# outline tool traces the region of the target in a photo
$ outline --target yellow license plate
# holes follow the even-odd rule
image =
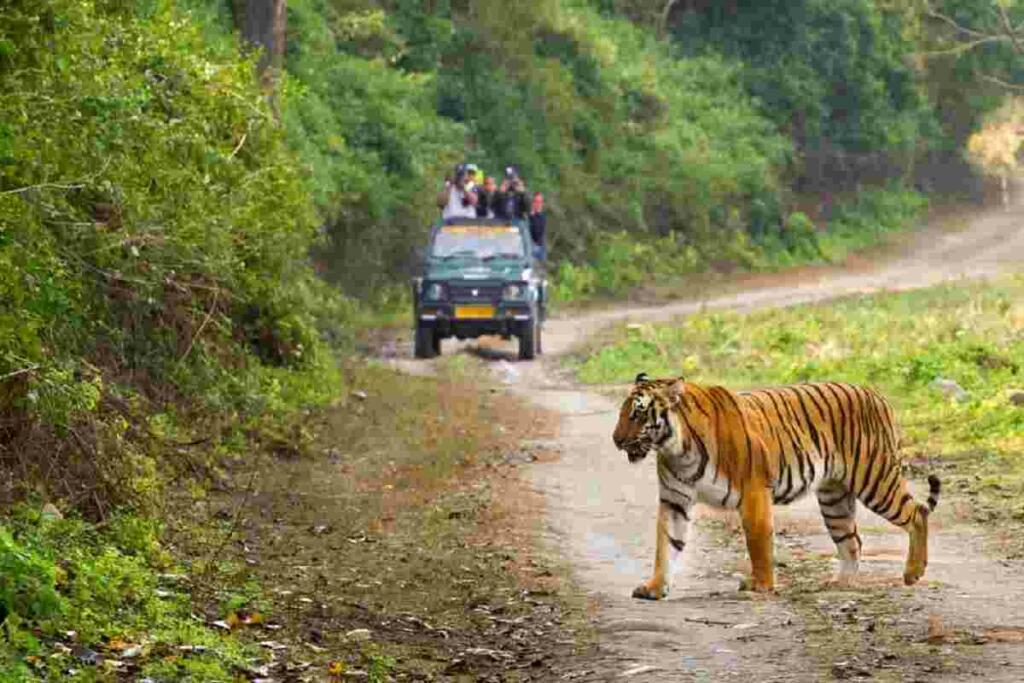
[[[455,319],[488,319],[495,317],[495,310],[494,306],[476,305],[455,306]]]

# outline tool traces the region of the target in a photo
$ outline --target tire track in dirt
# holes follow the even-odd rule
[[[509,389],[563,415],[558,462],[532,465],[529,477],[546,498],[549,541],[572,560],[577,580],[597,605],[598,654],[567,675],[566,680],[608,680],[623,676],[643,681],[730,680],[754,676],[759,681],[803,681],[877,674],[895,680],[1024,680],[1024,646],[1014,640],[1024,640],[1024,565],[985,556],[980,531],[957,521],[948,494],[933,518],[936,527],[927,579],[912,589],[899,587],[906,536],[861,507],[860,519],[865,543],[861,588],[847,591],[821,589],[821,595],[796,597],[784,583],[777,598],[739,594],[736,574],[746,557],[736,531],[710,510],[696,525],[668,600],[650,604],[630,598],[631,589],[648,575],[652,564],[657,491],[656,472],[649,462],[632,467],[610,442],[618,402],[592,389],[574,386],[560,370],[557,359],[608,325],[628,321],[663,321],[705,309],[747,310],[795,305],[873,291],[913,289],[951,280],[982,278],[1018,268],[1024,256],[1024,210],[981,212],[962,231],[922,230],[897,254],[855,273],[842,268],[821,269],[812,277],[794,283],[786,273],[756,289],[740,289],[709,298],[645,307],[625,306],[586,315],[548,321],[545,327],[546,358],[532,363],[508,362],[515,357],[511,344],[448,343],[446,353],[463,349],[494,360],[492,371]],[[833,566],[835,553],[812,498],[776,510],[777,544],[798,577],[804,557],[826,557]],[[897,613],[886,621],[898,647],[917,648],[913,657],[891,652],[851,662],[829,646],[829,639],[850,639],[862,622],[848,622],[852,610],[872,600],[888,600]],[[429,365],[397,358],[393,363],[408,372],[430,372]],[[822,636],[837,613],[847,620]]]

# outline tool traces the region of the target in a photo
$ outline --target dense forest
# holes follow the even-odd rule
[[[547,195],[552,277],[562,300],[624,294],[630,287],[723,262],[754,269],[836,257],[914,219],[929,198],[976,193],[977,175],[964,161],[966,142],[1024,81],[1016,31],[1024,14],[1019,4],[971,0],[907,3],[884,0],[473,0],[7,0],[0,11],[0,505],[10,516],[0,530],[0,672],[19,671],[40,633],[87,628],[155,608],[154,585],[140,579],[157,553],[155,519],[170,481],[212,477],[253,448],[302,449],[302,411],[330,403],[343,381],[335,360],[361,317],[404,293],[427,227],[437,216],[435,194],[455,163],[470,160],[496,176],[505,163],[518,163],[529,186]],[[39,506],[55,500],[78,521],[40,528]],[[160,607],[162,618],[188,620],[188,606]],[[134,599],[102,586],[135,584]]]
[[[994,42],[961,51],[955,31],[920,7],[869,0],[780,2],[535,1],[508,4],[455,2],[291,0],[282,27],[282,121],[287,140],[302,164],[327,239],[317,252],[320,270],[354,296],[378,295],[415,265],[415,248],[436,211],[430,199],[455,162],[469,159],[494,174],[507,163],[519,163],[531,188],[546,192],[562,298],[619,293],[647,279],[698,269],[720,259],[752,267],[842,254],[843,236],[859,245],[858,235],[913,213],[920,203],[900,190],[967,194],[978,191],[961,154],[965,139],[1006,93],[1006,88],[977,76],[990,70],[1013,82],[1016,61],[1012,44]],[[222,0],[193,0],[192,17],[220,38],[238,25],[239,9]],[[976,2],[949,2],[942,10],[980,28],[986,12]],[[822,208],[836,235],[817,240],[808,233],[807,213],[820,225]],[[889,190],[888,196],[856,193],[864,189]]]

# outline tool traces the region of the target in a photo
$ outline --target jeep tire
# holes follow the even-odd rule
[[[417,326],[415,331],[414,350],[414,354],[416,358],[427,359],[435,357],[440,351],[440,344],[435,332],[432,328],[421,326]]]
[[[530,360],[534,359],[539,349],[540,336],[539,331],[539,327],[536,320],[531,320],[529,324],[518,336],[519,359],[524,360]]]

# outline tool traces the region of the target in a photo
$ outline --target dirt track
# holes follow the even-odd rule
[[[812,498],[777,511],[776,533],[782,585],[778,596],[765,599],[736,591],[745,553],[726,517],[707,511],[693,532],[668,601],[649,603],[630,599],[630,590],[646,576],[652,565],[657,488],[655,470],[649,461],[633,467],[612,446],[610,435],[615,421],[616,399],[571,384],[559,370],[558,357],[613,322],[665,320],[706,308],[747,309],[793,305],[867,291],[909,289],[953,279],[983,277],[1018,268],[1024,254],[1024,211],[990,211],[968,219],[961,230],[930,228],[914,235],[899,251],[867,267],[819,269],[759,279],[756,287],[738,287],[719,296],[654,307],[623,306],[597,313],[549,321],[545,329],[545,359],[531,363],[514,362],[513,345],[488,345],[486,354],[500,383],[563,415],[559,461],[529,467],[533,483],[546,497],[550,538],[572,561],[579,582],[598,606],[599,656],[568,671],[566,680],[719,680],[798,681],[877,677],[887,680],[1024,680],[1024,563],[984,555],[981,531],[956,520],[953,490],[948,493],[933,518],[935,533],[926,580],[910,590],[899,585],[906,537],[861,507],[860,522],[866,550],[857,587],[842,591],[828,587],[817,577],[834,563],[834,549]],[[400,360],[399,365],[412,373],[426,371],[424,365]],[[477,345],[446,343],[445,353],[473,349]]]

